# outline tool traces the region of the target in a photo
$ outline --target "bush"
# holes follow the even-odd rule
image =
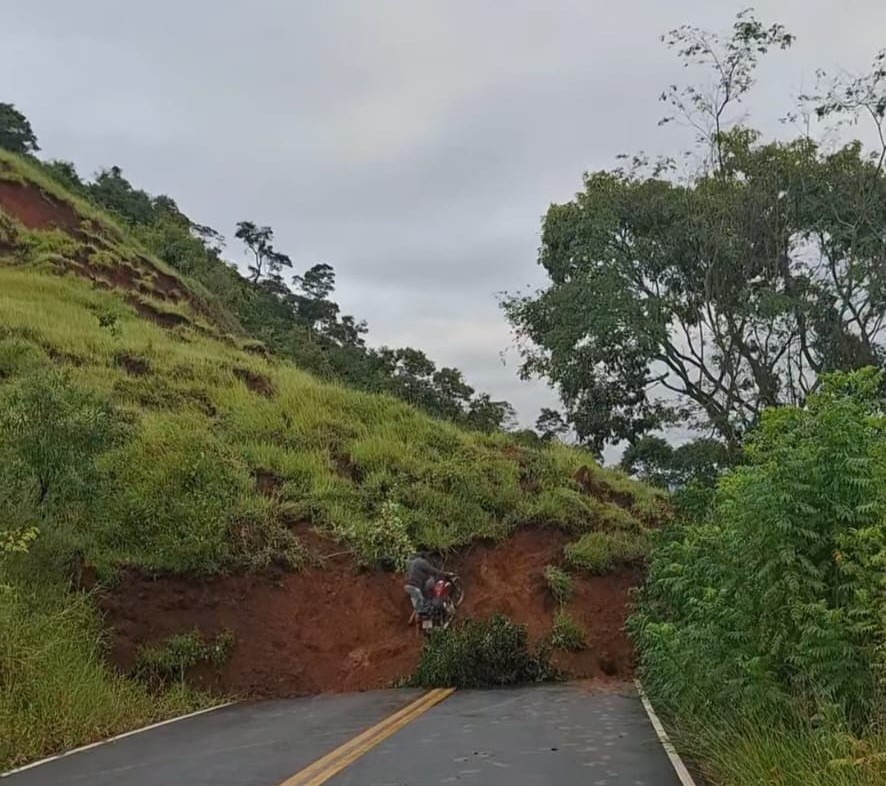
[[[561,604],[567,603],[571,598],[574,592],[574,583],[572,578],[565,570],[549,564],[545,569],[544,575],[550,590],[554,598]]]
[[[419,665],[409,682],[409,686],[429,688],[438,687],[481,688],[553,680],[556,674],[549,662],[548,654],[543,647],[533,651],[529,646],[527,629],[499,614],[485,621],[468,620],[457,627],[433,633],[425,643]]]
[[[648,541],[645,535],[617,531],[615,532],[593,532],[585,534],[577,542],[565,546],[564,553],[566,561],[572,567],[594,574],[604,574],[612,571],[621,564],[637,562],[645,557],[648,547]]]
[[[586,647],[585,633],[579,624],[565,611],[561,610],[555,615],[551,638],[551,644],[554,649],[569,651],[579,651]]]
[[[153,685],[174,681],[183,682],[188,670],[202,663],[207,663],[220,668],[228,659],[235,642],[234,634],[230,631],[225,631],[207,641],[198,629],[190,632],[174,635],[159,643],[141,647],[138,651],[135,670],[135,675]]]
[[[0,401],[0,457],[6,473],[25,478],[33,485],[33,493],[37,504],[62,503],[84,493],[93,493],[95,458],[114,443],[122,434],[123,419],[106,400],[73,384],[69,376],[54,370],[45,370],[25,377],[10,389]]]
[[[868,370],[824,378],[820,392],[810,396],[804,408],[785,407],[765,412],[757,430],[748,438],[744,464],[719,482],[713,510],[702,522],[677,525],[657,537],[647,581],[629,627],[640,650],[644,681],[659,703],[689,717],[709,717],[712,707],[721,707],[729,718],[740,712],[823,720],[859,734],[880,717],[886,702],[886,618],[883,613],[883,578],[886,565],[886,427],[879,374]]]

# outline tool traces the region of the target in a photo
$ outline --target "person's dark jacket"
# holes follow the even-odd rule
[[[447,573],[438,569],[434,566],[425,558],[419,556],[411,558],[407,565],[406,574],[407,572],[406,584],[418,588],[426,595],[429,585],[429,581],[447,577]]]

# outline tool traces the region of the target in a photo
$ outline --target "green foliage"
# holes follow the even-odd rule
[[[39,533],[37,526],[28,526],[11,528],[5,524],[0,529],[0,561],[6,555],[27,553],[30,546],[36,539]]]
[[[335,273],[330,265],[318,264],[293,278],[294,289],[290,289],[280,276],[283,268],[292,268],[292,260],[273,246],[274,229],[247,221],[239,222],[234,236],[243,241],[253,257],[248,281],[220,257],[224,239],[214,229],[192,222],[168,196],[152,196],[132,186],[118,166],[103,170],[92,184],[82,182],[68,162],[53,162],[41,165],[44,173],[128,223],[133,234],[160,259],[199,282],[212,297],[212,318],[227,330],[249,334],[248,342],[258,342],[312,372],[368,391],[389,393],[424,409],[434,416],[454,420],[466,427],[488,432],[507,426],[514,413],[508,402],[496,401],[467,385],[458,369],[439,368],[420,351],[411,348],[374,350],[365,346],[366,323],[340,313],[340,306],[331,299],[335,286]],[[93,254],[91,264],[98,264],[98,254]]]
[[[437,687],[480,688],[546,681],[557,677],[548,659],[548,654],[543,648],[533,651],[529,647],[527,629],[499,614],[485,621],[468,620],[454,628],[435,632],[428,638],[423,649],[420,663],[408,684],[415,687],[431,688]]]
[[[47,429],[36,428],[29,438],[56,457],[58,471],[67,473],[49,494],[40,516],[32,509],[38,497],[36,480],[17,479],[16,527],[36,525],[59,548],[77,552],[106,576],[125,564],[157,571],[210,572],[238,567],[301,566],[306,556],[291,532],[291,523],[303,519],[341,537],[362,564],[396,566],[414,545],[447,551],[480,537],[501,538],[523,523],[554,525],[579,533],[601,526],[639,532],[640,522],[661,517],[661,494],[593,463],[589,455],[556,443],[519,447],[509,436],[465,431],[428,417],[390,397],[362,393],[318,381],[288,364],[244,354],[237,346],[189,328],[174,333],[140,319],[111,293],[97,292],[79,278],[45,275],[22,269],[1,268],[0,307],[5,329],[0,341],[0,368],[7,369],[0,395],[19,397],[26,387],[40,397],[53,396],[73,415],[52,414]],[[72,418],[75,423],[109,423],[110,430],[87,449],[61,427]],[[279,476],[279,486],[271,497],[258,492],[253,476],[262,469]],[[275,390],[271,399],[243,384],[243,369]],[[585,491],[572,478],[581,466],[594,480]],[[41,380],[46,374],[61,381],[44,389]],[[11,451],[19,440],[0,441],[0,450]],[[613,495],[631,510],[597,497]],[[53,433],[50,446],[39,441]],[[18,459],[5,465],[26,466]]]
[[[161,642],[139,648],[136,659],[135,672],[138,677],[152,685],[176,681],[183,683],[187,672],[199,664],[208,664],[218,669],[227,662],[235,643],[234,633],[230,631],[224,631],[208,640],[198,629],[189,632],[171,636]]]
[[[53,497],[69,498],[78,492],[83,493],[93,479],[94,458],[120,437],[122,420],[106,401],[71,384],[70,377],[53,369],[25,377],[5,392],[0,403],[0,454],[5,464],[5,471],[23,476],[33,481],[38,504],[53,501]]]
[[[130,562],[149,569],[178,571],[213,572],[236,561],[234,529],[248,512],[255,512],[251,505],[252,478],[245,463],[210,431],[206,419],[195,413],[184,412],[176,415],[166,413],[143,417],[138,431],[129,442],[103,457],[101,488],[107,492],[97,495],[90,514],[102,527],[97,534],[102,554],[113,554],[116,561]]]
[[[337,533],[353,545],[357,559],[365,565],[371,567],[382,565],[393,569],[402,570],[411,554],[415,552],[415,546],[412,542],[407,528],[402,505],[386,499],[380,506],[378,518],[373,521],[359,520],[351,524],[338,528]]]
[[[554,649],[571,652],[580,651],[586,647],[586,639],[584,630],[565,610],[559,609],[555,616],[551,636],[551,645]]]
[[[633,563],[643,560],[648,550],[648,538],[642,534],[631,534],[620,531],[610,532],[597,531],[584,534],[578,541],[565,546],[564,553],[567,564],[575,568],[593,574],[604,574],[612,571],[621,565]]]
[[[3,676],[0,680],[0,771],[53,752],[80,745],[167,717],[208,705],[210,699],[182,688],[152,694],[139,685],[115,674],[103,663],[101,621],[88,596],[68,593],[52,574],[36,574],[32,563],[28,564],[28,579],[0,571],[0,662]]]
[[[549,564],[545,569],[544,575],[551,593],[558,603],[563,604],[568,602],[571,598],[574,592],[574,582],[571,576],[563,569]]]
[[[793,38],[778,25],[765,26],[749,14],[741,14],[727,39],[692,28],[680,28],[666,38],[686,62],[707,66],[715,84],[672,88],[662,96],[699,134],[694,164],[687,169],[668,159],[650,161],[641,155],[619,168],[586,174],[581,191],[569,202],[551,205],[544,220],[540,258],[550,283],[542,292],[506,298],[503,308],[525,345],[524,374],[545,376],[560,390],[567,416],[579,438],[598,452],[606,442],[634,441],[649,431],[688,419],[710,429],[733,449],[767,406],[803,403],[822,373],[882,364],[886,313],[883,222],[886,215],[886,174],[880,148],[871,155],[856,141],[836,151],[805,134],[793,140],[765,140],[752,128],[724,123],[752,85],[758,58],[770,48],[787,48]],[[869,114],[883,140],[882,59],[867,78],[849,78],[848,89],[834,89],[820,99],[820,114],[844,119]]]
[[[257,283],[264,275],[268,275],[273,279],[279,280],[279,273],[283,267],[292,267],[292,262],[289,256],[276,250],[273,245],[274,232],[270,226],[257,226],[253,221],[239,221],[234,235],[245,244],[253,255],[254,261],[250,268],[253,283]]]
[[[672,490],[681,489],[692,483],[704,486],[713,486],[722,472],[736,463],[738,459],[738,453],[716,439],[700,438],[684,443],[675,448],[662,438],[648,435],[638,439],[625,449],[620,462],[621,469],[647,483]]]
[[[0,102],[0,148],[19,154],[29,154],[40,150],[37,139],[27,118],[11,104]]]
[[[629,625],[640,651],[646,685],[665,706],[699,717],[707,715],[711,706],[823,717],[858,731],[883,708],[886,670],[886,619],[883,615],[886,567],[886,419],[883,414],[880,375],[869,368],[849,375],[829,375],[804,408],[788,407],[767,411],[746,446],[746,463],[720,482],[713,511],[700,523],[680,524],[661,534],[652,553],[648,581]]]
[[[886,735],[876,729],[860,738],[826,719],[775,718],[770,714],[741,707],[721,709],[711,706],[703,718],[670,718],[669,731],[681,755],[697,764],[707,782],[737,786],[758,786],[762,784],[789,784],[797,786],[880,786],[886,778]]]

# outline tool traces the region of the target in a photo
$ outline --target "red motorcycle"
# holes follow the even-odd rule
[[[458,576],[454,575],[448,578],[438,580],[435,584],[430,598],[426,598],[422,604],[414,613],[415,620],[423,632],[427,634],[436,629],[444,629],[448,628],[455,616],[456,610],[464,600],[464,590]]]

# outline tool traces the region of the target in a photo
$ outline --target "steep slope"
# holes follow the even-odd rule
[[[233,630],[235,644],[227,665],[192,670],[195,682],[218,691],[281,694],[376,686],[410,672],[420,643],[405,627],[408,608],[399,577],[391,572],[416,545],[436,550],[464,573],[470,591],[464,613],[480,616],[503,610],[527,624],[536,638],[548,633],[554,605],[542,577],[546,564],[563,562],[562,546],[586,532],[612,533],[641,542],[646,528],[663,518],[666,506],[658,493],[594,464],[588,454],[562,446],[526,447],[507,435],[469,432],[422,414],[398,400],[323,383],[264,350],[206,292],[148,253],[112,219],[69,193],[28,162],[0,153],[0,444],[4,542],[30,546],[30,554],[0,555],[0,569],[13,585],[40,568],[95,592],[107,614],[113,663],[129,671],[143,646],[198,627],[207,637]],[[594,646],[587,653],[562,658],[578,675],[629,669],[630,651],[621,630],[626,594],[638,575],[624,567],[609,578],[580,580],[572,607]],[[34,745],[34,753],[83,738],[75,734]],[[103,720],[90,728],[112,730],[128,722]]]

